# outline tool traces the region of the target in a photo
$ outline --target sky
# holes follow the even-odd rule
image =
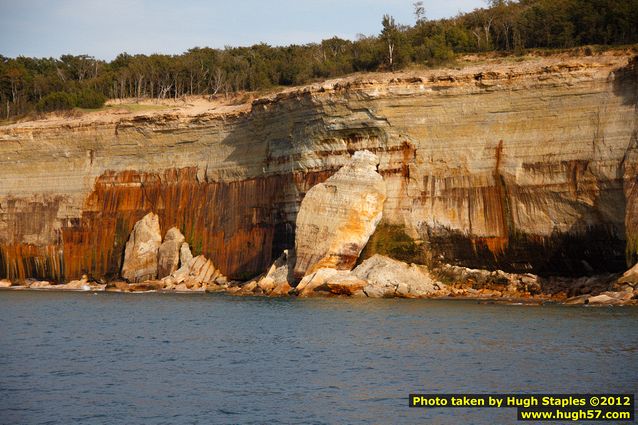
[[[355,40],[358,34],[372,35],[380,33],[382,14],[389,13],[401,24],[414,24],[412,0],[169,0],[0,0],[0,54],[6,56],[58,57],[64,54],[87,54],[100,59],[111,60],[121,52],[150,54],[155,53],[178,54],[195,47],[247,46],[262,42],[272,45],[305,44],[336,36]],[[451,16],[485,6],[485,0],[423,0],[427,18],[434,19]]]

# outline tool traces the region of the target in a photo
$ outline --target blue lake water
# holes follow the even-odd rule
[[[244,298],[216,295],[23,292],[4,291],[0,293],[0,422],[10,424],[123,424],[260,423],[516,424],[516,409],[408,409],[409,392],[556,393],[583,392],[638,392],[638,308],[586,308],[582,307],[481,305],[473,301],[305,299]]]

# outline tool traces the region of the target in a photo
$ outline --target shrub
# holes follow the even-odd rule
[[[41,112],[63,111],[71,109],[75,107],[94,109],[102,107],[107,99],[104,95],[93,90],[89,89],[84,89],[74,94],[60,91],[54,92],[47,95],[40,100],[37,105],[37,110]]]
[[[439,34],[426,40],[424,44],[426,51],[426,57],[429,64],[441,64],[449,62],[454,59],[454,53],[450,45],[446,42],[445,37],[441,34]]]
[[[75,101],[74,96],[68,93],[59,91],[57,92],[53,92],[47,95],[40,100],[37,105],[37,110],[41,112],[47,112],[72,109],[75,105]]]
[[[95,109],[102,107],[107,99],[104,95],[93,90],[89,89],[84,89],[78,93],[77,92],[75,106],[82,108],[86,108]]]
[[[369,240],[359,258],[359,262],[376,254],[385,255],[392,258],[409,263],[425,264],[426,258],[423,246],[419,244],[407,235],[403,226],[382,223],[377,226],[376,230]]]

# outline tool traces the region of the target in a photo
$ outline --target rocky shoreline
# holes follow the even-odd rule
[[[579,278],[541,277],[537,275],[475,269],[442,263],[427,265],[404,262],[378,254],[360,259],[362,251],[381,220],[386,194],[385,182],[377,170],[379,161],[376,155],[366,150],[355,152],[350,161],[324,182],[313,186],[302,201],[297,217],[294,249],[285,250],[264,273],[249,281],[230,280],[204,255],[194,255],[180,230],[174,226],[166,232],[163,240],[158,216],[151,211],[135,224],[126,243],[120,274],[121,280],[97,281],[86,275],[65,284],[53,284],[47,281],[29,280],[17,285],[8,280],[0,280],[0,289],[129,292],[164,292],[189,293],[222,292],[237,296],[391,298],[467,299],[495,302],[532,304],[557,303],[572,305],[638,305],[638,264],[622,275],[610,274]]]
[[[90,280],[86,275],[81,279],[62,284],[33,280],[22,282],[0,281],[0,290],[98,292],[199,294],[210,293],[222,293],[235,296],[320,298],[393,298],[452,300],[470,300],[486,303],[533,305],[551,304],[600,306],[605,305],[638,305],[638,264],[622,275],[602,275],[575,279],[560,277],[543,278],[532,274],[511,274],[499,270],[493,271],[474,269],[450,265],[441,265],[431,270],[422,265],[408,264],[378,255],[364,261],[351,272],[337,271],[333,269],[321,269],[307,276],[295,288],[288,283],[290,267],[294,262],[294,253],[286,252],[275,261],[268,271],[257,278],[246,282],[233,281],[199,282],[191,276],[188,284],[182,282],[176,285],[166,280],[149,280],[136,283],[119,280],[100,283]]]
[[[632,283],[619,283],[623,277],[615,279],[606,291],[594,290],[590,293],[567,297],[564,292],[552,293],[522,291],[511,288],[505,291],[483,287],[476,290],[477,282],[470,280],[457,282],[438,292],[421,295],[414,295],[407,293],[397,293],[393,295],[371,296],[365,293],[353,294],[334,282],[330,285],[319,285],[311,291],[300,291],[283,282],[273,281],[272,274],[263,276],[259,279],[246,282],[231,281],[224,285],[209,284],[194,288],[168,288],[155,281],[132,283],[120,280],[103,283],[82,279],[63,284],[57,284],[44,281],[31,280],[24,282],[13,282],[6,280],[0,280],[0,291],[40,291],[83,292],[144,293],[189,294],[222,293],[233,296],[321,298],[393,298],[474,301],[485,304],[532,305],[557,304],[566,305],[611,306],[638,306],[638,271],[634,271]],[[564,283],[581,283],[580,289],[586,292],[597,286],[606,285],[612,276],[599,276],[578,279],[558,278],[541,279],[533,275],[518,275],[524,280],[533,280],[535,287],[539,279],[547,285],[554,284],[558,281]],[[480,279],[498,279],[510,274],[499,271],[492,272],[485,270],[464,269],[464,272]],[[460,269],[456,265],[448,268]]]

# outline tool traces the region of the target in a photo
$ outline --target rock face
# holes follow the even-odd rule
[[[179,261],[181,265],[187,264],[193,257],[189,245],[185,242],[181,244],[179,255]]]
[[[300,278],[321,268],[330,268],[340,270],[350,270],[382,217],[383,205],[386,198],[386,188],[382,177],[376,171],[378,157],[368,151],[357,151],[353,156],[350,162],[323,183],[318,184],[309,191],[302,202],[297,218],[295,244],[295,249],[297,257],[294,272],[295,278]]]
[[[169,112],[132,116],[91,115],[76,119],[54,119],[0,126],[0,276],[18,282],[30,277],[50,281],[70,281],[88,272],[93,278],[116,276],[122,268],[123,251],[134,225],[148,210],[157,213],[164,228],[181,228],[194,251],[207,257],[229,278],[245,280],[262,273],[284,249],[293,248],[299,205],[310,190],[350,162],[352,153],[362,150],[373,152],[379,159],[378,172],[387,184],[381,224],[399,227],[403,233],[426,248],[433,258],[466,267],[504,270],[508,272],[568,275],[620,272],[638,260],[638,157],[636,93],[638,78],[635,53],[616,51],[587,57],[548,57],[519,62],[502,61],[451,69],[356,76],[286,91],[245,105],[205,113]],[[302,256],[300,267],[322,260]]]
[[[507,273],[500,270],[490,271],[489,270],[473,269],[463,267],[443,264],[431,272],[437,279],[452,282],[458,286],[481,291],[487,290],[498,291],[504,296],[515,297],[536,295],[542,293],[543,291],[553,293],[559,292],[564,289],[560,279],[555,282],[543,282],[537,275],[529,274],[517,274]],[[592,279],[597,282],[598,278],[582,278],[586,281]],[[568,282],[574,282],[574,279],[564,279]],[[607,282],[604,286],[608,286]]]
[[[45,281],[37,281],[26,284],[31,289],[61,290],[76,291],[104,291],[106,288],[106,284],[99,284],[89,281],[86,275],[78,280],[74,280],[64,284],[55,284]]]
[[[417,298],[436,296],[444,296],[450,293],[448,287],[434,278],[425,267],[413,264],[409,265],[403,262],[379,255],[375,255],[362,263],[351,271],[328,268],[321,268],[306,275],[297,286],[295,290],[298,295],[302,297],[331,296],[343,295],[376,298],[388,298],[392,297]]]
[[[215,268],[213,262],[202,255],[190,259],[187,263],[183,265],[169,276],[166,277],[161,280],[165,289],[171,290],[172,289],[178,290],[183,289],[198,289],[205,290],[209,284],[215,284],[216,281],[224,278],[219,270]]]
[[[264,277],[258,280],[257,285],[264,294],[274,296],[286,296],[292,288],[289,282],[291,275],[291,270],[294,263],[294,255],[289,250],[285,250],[282,254],[273,264],[269,269]]]
[[[326,268],[321,268],[305,276],[296,288],[298,295],[304,297],[335,295],[358,296],[366,296],[362,289],[369,283],[353,275],[349,271]]]
[[[122,269],[121,276],[129,282],[141,282],[147,280],[151,280],[156,278],[158,269],[158,252],[161,242],[161,237],[159,221],[159,217],[155,214],[151,212],[146,215],[136,223],[126,244]]]
[[[236,292],[241,295],[253,295],[286,296],[292,288],[289,282],[291,279],[291,273],[295,258],[294,253],[285,249],[281,256],[279,256],[265,274],[254,281],[248,282]]]
[[[338,275],[345,276],[349,275],[349,271],[340,271],[330,268],[321,268],[305,275],[296,287],[297,293],[302,296],[311,296],[316,290],[326,283],[327,280]]]
[[[590,304],[594,305],[599,304],[605,305],[624,304],[629,303],[634,294],[628,291],[623,292],[606,292],[596,296],[589,297],[587,300],[587,304]]]
[[[408,264],[379,255],[375,255],[365,261],[352,271],[353,275],[367,282],[362,291],[369,297],[379,298],[384,297],[407,297],[411,298],[422,297],[436,294],[441,295],[446,295],[446,286],[434,279],[424,267]]]
[[[638,286],[638,263],[635,264],[635,265],[624,273],[618,281],[618,283],[625,283],[630,284],[633,286]]]
[[[178,267],[180,259],[182,245],[184,244],[185,237],[177,228],[173,227],[167,231],[164,242],[160,245],[158,253],[158,260],[157,277],[160,279],[169,275],[175,271]],[[184,257],[187,257],[186,252]]]

